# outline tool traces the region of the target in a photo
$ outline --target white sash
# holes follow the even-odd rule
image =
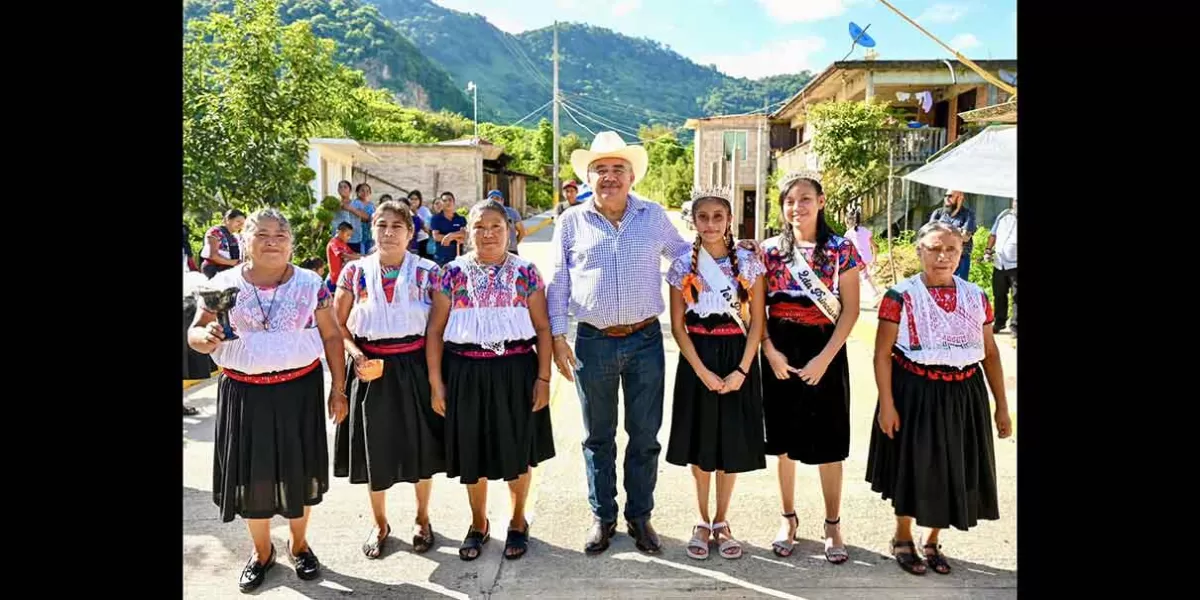
[[[793,248],[793,255],[792,260],[786,263],[792,277],[803,289],[806,294],[829,320],[836,324],[842,309],[840,301],[829,289],[813,271],[799,248]],[[835,278],[838,270],[835,264]],[[814,252],[821,250],[814,247]]]
[[[731,315],[745,334],[748,330],[741,317],[740,310],[741,306],[736,287],[736,281],[732,281],[727,277],[707,250],[701,247],[698,254],[697,263],[697,270],[710,289],[724,297],[727,303],[727,313]],[[734,273],[735,279],[738,274]]]

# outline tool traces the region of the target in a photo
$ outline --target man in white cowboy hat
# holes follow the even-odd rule
[[[645,176],[649,161],[644,147],[627,145],[614,131],[599,132],[588,149],[574,150],[570,164],[594,192],[590,198],[558,217],[553,238],[554,266],[547,292],[556,367],[567,380],[575,382],[582,406],[587,437],[583,443],[590,502],[594,520],[584,546],[588,555],[606,551],[617,523],[616,440],[618,387],[623,387],[625,400],[625,427],[629,437],[624,464],[625,520],[639,550],[655,554],[662,546],[650,522],[660,449],[657,437],[663,417],[665,361],[662,331],[657,317],[664,311],[660,259],[672,260],[691,251],[691,244],[680,236],[661,206],[630,193],[631,186]],[[572,309],[578,321],[574,352],[567,341],[568,309]]]

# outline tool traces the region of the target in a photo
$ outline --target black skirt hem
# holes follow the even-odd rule
[[[761,376],[758,360],[754,360],[741,387],[731,394],[718,394],[709,390],[699,378],[686,358],[680,355],[675,378],[670,432],[664,459],[671,465],[688,467],[694,465],[706,472],[722,471],[729,474],[745,473],[765,469]],[[719,376],[734,372],[741,362],[745,351],[746,337],[730,335],[709,335],[690,333],[690,338],[701,361]]]
[[[513,481],[556,455],[549,406],[533,413],[532,403],[538,368],[537,352],[497,356],[493,358],[472,358],[446,350],[443,355],[443,376],[447,392],[445,420],[446,476],[467,485],[482,481]]]
[[[366,384],[356,378],[352,364],[348,365],[345,390],[350,402],[350,413],[336,428],[333,472],[335,477],[346,479],[353,485],[366,485],[371,492],[383,492],[400,483],[417,483],[445,472],[444,419],[432,410],[424,350],[404,354],[378,355],[364,351],[369,358],[381,358],[384,362],[383,376]]]
[[[797,377],[779,380],[771,370],[767,358],[759,353],[763,368],[763,409],[766,435],[764,453],[771,456],[784,456],[807,465],[831,464],[845,461],[850,455],[850,389],[847,348],[843,343],[816,386],[810,386]],[[783,353],[792,367],[801,368],[822,351],[832,336],[835,326],[831,324],[823,326],[805,325],[783,320],[768,318],[767,324],[768,333],[776,349]]]
[[[911,517],[922,527],[968,531],[982,521],[999,520],[999,512],[991,408],[982,370],[977,370],[963,381],[935,381],[894,366],[891,388],[902,427],[891,439],[876,426],[880,409],[877,403],[872,429],[865,479],[873,492],[891,503],[897,516]]]
[[[298,378],[277,384],[252,384],[236,381],[223,374],[218,377],[217,408],[213,462],[213,499],[223,522],[230,522],[236,517],[259,519],[280,516],[291,519],[303,517],[302,507],[319,504],[329,489],[329,462],[325,424],[324,377],[320,368]]]

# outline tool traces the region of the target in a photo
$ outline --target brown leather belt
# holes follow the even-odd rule
[[[631,325],[619,325],[601,329],[584,323],[584,325],[600,332],[609,337],[626,337],[645,328],[659,319],[656,315]]]

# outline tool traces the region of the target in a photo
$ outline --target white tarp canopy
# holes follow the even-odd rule
[[[1016,196],[1017,180],[1016,164],[1017,134],[1016,125],[994,125],[982,131],[936,160],[904,176],[904,179],[935,187],[977,194],[1012,198]]]

